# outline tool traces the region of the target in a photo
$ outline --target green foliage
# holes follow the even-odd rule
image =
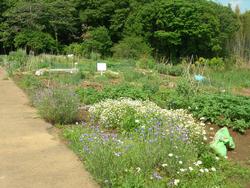
[[[208,61],[208,65],[214,67],[223,67],[224,66],[224,62],[222,58],[217,58],[215,57],[213,58]]]
[[[126,37],[113,47],[112,50],[114,54],[114,57],[121,58],[125,58],[130,59],[128,58],[134,59],[138,59],[142,57],[143,56],[150,56],[151,52],[152,49],[149,46],[144,40],[142,37],[136,36],[129,36],[127,37]]]
[[[88,88],[82,89],[84,88],[78,88],[76,91],[76,92],[80,97],[80,99],[83,103],[88,104],[93,104],[101,101],[105,99],[117,99],[123,97],[128,97],[134,99],[140,99],[145,100],[149,98],[149,95],[147,90],[146,92],[141,89],[128,84],[119,84],[121,85],[113,86],[109,86],[105,87],[102,91],[97,91],[96,89],[92,88]]]
[[[50,35],[53,35],[55,41],[59,41],[63,44],[73,40],[72,39],[76,31],[76,20],[75,16],[76,11],[74,7],[74,3],[65,0],[61,1],[58,0],[54,1],[24,1],[26,0],[15,1],[15,0],[8,3],[9,7],[3,14],[5,22],[3,24],[4,30],[0,31],[0,36],[2,40],[7,41],[4,44],[6,47],[13,46],[16,35],[20,35],[20,33],[23,33],[22,36],[30,36],[26,33],[24,34],[23,32],[29,31],[35,35],[35,38],[32,45],[39,46],[39,48],[42,52],[47,50],[45,45],[45,49],[40,49],[41,46],[37,44],[37,39],[41,45],[40,37],[41,39],[43,33],[49,33],[46,35],[44,34],[45,39],[47,42],[52,40]]]
[[[90,56],[91,52],[94,52],[99,53],[103,56],[106,56],[110,54],[110,49],[112,45],[112,43],[111,38],[110,38],[108,29],[104,27],[97,27],[99,28],[94,28],[86,33],[84,36],[84,40],[83,44],[86,56]]]
[[[221,126],[231,127],[235,130],[240,132],[244,132],[248,128],[250,128],[250,115],[249,117],[250,109],[250,99],[247,97],[228,95],[230,94],[209,94],[203,95],[195,96],[190,103],[190,110],[195,116],[199,118],[204,117],[206,120]]]
[[[159,91],[159,84],[152,82],[146,82],[148,83],[144,83],[143,86],[143,91],[145,91],[145,92],[150,94],[154,94]]]
[[[187,80],[184,78],[185,79],[181,79],[177,84],[176,91],[179,96],[182,96],[187,98],[187,99],[191,97],[195,94],[195,86]]]
[[[21,69],[21,72],[26,65],[28,57],[26,54],[26,52],[22,50],[19,50],[15,52],[10,52],[10,53],[7,57],[7,63],[6,67],[9,74],[12,75],[16,70]]]
[[[89,58],[92,51],[105,56],[113,55],[110,51],[112,44],[117,44],[112,48],[114,53],[115,57],[130,58],[138,59],[142,56],[150,56],[153,50],[155,57],[165,56],[169,59],[176,60],[181,57],[192,56],[199,56],[208,57],[217,56],[221,57],[231,55],[230,52],[236,53],[237,44],[232,47],[236,40],[234,36],[237,30],[245,36],[239,43],[242,48],[242,53],[245,57],[249,57],[249,45],[248,27],[249,13],[247,12],[240,16],[235,13],[228,7],[217,4],[211,1],[201,0],[196,1],[186,0],[167,1],[165,0],[127,0],[123,1],[117,0],[102,0],[98,1],[86,0],[83,2],[79,0],[67,1],[68,0],[42,1],[12,0],[10,1],[2,0],[0,6],[0,53],[6,53],[19,47],[25,46],[29,41],[29,36],[26,32],[36,33],[30,48],[35,48],[38,53],[46,52],[49,53],[64,53],[63,46],[73,44],[66,51],[82,55],[83,46],[85,55]],[[52,50],[46,45],[42,45],[41,37],[41,33],[46,34],[46,43],[51,43],[52,37],[56,45]],[[75,43],[81,44],[83,41],[83,45],[75,45]]]
[[[155,59],[150,58],[146,56],[145,58],[145,56],[141,58],[137,61],[136,65],[140,68],[147,69],[152,69],[154,68],[156,64],[154,60]]]
[[[33,75],[24,75],[20,81],[19,86],[20,84],[21,88],[23,88],[23,89],[28,91],[28,93],[34,92],[34,91],[43,87],[43,85],[40,79]]]
[[[71,147],[80,157],[84,162],[87,168],[102,187],[157,187],[162,188],[167,186],[172,187],[176,183],[178,187],[184,188],[189,187],[213,187],[217,186],[226,187],[236,187],[243,186],[247,183],[250,173],[249,169],[233,164],[222,159],[217,160],[215,154],[212,153],[206,145],[202,144],[198,147],[197,145],[184,143],[175,139],[171,141],[168,137],[162,136],[163,131],[158,135],[156,130],[145,133],[142,129],[135,132],[131,132],[129,135],[119,134],[104,131],[95,126],[80,127],[64,128],[64,137],[69,140]],[[178,184],[173,180],[179,180]],[[196,153],[201,153],[200,157]],[[148,135],[143,138],[144,134]]]
[[[184,71],[184,69],[182,65],[172,65],[166,64],[168,65],[162,64],[158,64],[156,65],[156,69],[160,74],[164,74],[174,76],[179,76],[183,75]]]
[[[26,49],[34,51],[36,54],[44,52],[48,52],[52,53],[56,51],[57,47],[56,45],[56,41],[52,38],[52,36],[46,33],[36,31],[26,30],[28,31],[24,31],[17,34],[14,40],[15,42],[15,46],[18,48],[26,48]]]
[[[75,74],[71,74],[67,75],[67,73],[65,74],[61,73],[61,74],[54,73],[53,78],[54,81],[57,81],[58,84],[65,85],[78,85],[85,77],[85,76],[84,72],[80,71],[79,72]]]
[[[229,89],[245,87],[250,87],[250,81],[249,83],[250,77],[250,73],[249,69],[248,69],[232,67],[229,69],[215,69],[207,70],[207,74],[206,76],[210,79],[211,83],[212,86],[223,89]]]
[[[169,1],[159,0],[161,1],[153,1],[144,5],[134,13],[129,16],[126,25],[126,34],[134,34],[145,37],[146,39],[157,52],[172,59],[185,56],[190,56],[194,54],[208,57],[214,55],[221,54],[223,46],[225,43],[237,29],[237,22],[233,12],[230,8],[222,7],[212,2],[200,0],[196,1],[185,0]],[[227,19],[223,17],[220,12],[222,8],[223,13],[227,13],[227,17],[232,21],[226,25],[223,21]],[[225,29],[221,26],[225,24]]]
[[[64,136],[72,143],[71,145],[76,152],[84,159],[86,167],[101,185],[103,187],[164,187],[168,181],[174,178],[174,174],[177,172],[181,165],[177,164],[180,159],[188,164],[195,159],[194,147],[186,145],[180,142],[181,143],[175,142],[176,149],[173,148],[171,142],[168,138],[160,138],[160,136],[154,136],[150,134],[145,140],[140,139],[140,134],[132,133],[131,137],[128,138],[121,135],[116,135],[108,133],[101,134],[93,129],[96,127],[83,129],[79,127],[76,127],[72,129],[66,129],[64,132]],[[169,153],[173,153],[174,157],[168,157]],[[157,141],[150,141],[150,139],[157,139]],[[162,167],[163,164],[167,164],[168,166]],[[181,156],[178,160],[175,156]],[[92,139],[94,135],[96,139]],[[169,176],[166,178],[162,176],[164,176]]]
[[[194,63],[197,65],[208,66],[214,68],[220,68],[225,66],[225,63],[223,59],[222,58],[214,57],[211,59],[206,59],[201,57]]]
[[[35,105],[38,109],[38,111],[42,118],[54,124],[58,123],[59,124],[66,124],[73,123],[77,120],[78,110],[79,101],[77,96],[75,94],[68,90],[64,89],[44,89],[46,90],[38,91],[34,99],[34,103]]]
[[[70,44],[69,46],[67,46],[64,48],[64,52],[67,54],[73,54],[79,56],[83,56],[84,54],[84,48],[82,44],[74,43]]]
[[[130,82],[134,82],[146,76],[141,72],[135,71],[133,69],[129,69],[127,70],[123,73],[124,79],[125,81]]]

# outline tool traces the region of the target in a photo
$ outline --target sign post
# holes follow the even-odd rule
[[[106,63],[97,63],[97,71],[102,73],[100,74],[103,75],[103,71],[104,73],[107,69],[107,67]]]

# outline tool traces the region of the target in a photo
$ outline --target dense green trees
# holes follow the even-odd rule
[[[112,55],[111,52],[116,50],[116,55],[126,56],[130,57],[131,48],[136,47],[134,52],[138,51],[139,54],[146,51],[152,52],[152,55],[163,56],[173,59],[185,56],[201,56],[205,57],[220,56],[226,56],[235,51],[234,46],[236,39],[236,34],[240,29],[244,34],[244,41],[250,40],[246,33],[250,30],[248,25],[250,17],[248,12],[243,15],[238,15],[228,7],[223,6],[207,0],[96,0],[41,0],[37,1],[27,0],[1,0],[0,5],[0,52],[13,50],[21,47],[39,53],[45,52],[50,53],[61,53],[67,51],[77,51],[77,54],[85,54],[89,55],[92,51],[99,53],[104,56]],[[245,47],[244,54],[247,54],[249,47]],[[130,42],[128,40],[139,37],[138,39]],[[245,46],[249,46],[249,42],[244,43]],[[140,55],[132,53],[132,57]],[[67,48],[71,43],[75,43]],[[140,41],[136,44],[135,45],[135,41]]]
[[[145,6],[129,18],[127,23],[128,33],[136,33],[145,37],[158,52],[169,57],[173,56],[174,57],[195,55],[202,56],[212,56],[222,54],[223,45],[227,39],[229,39],[237,29],[236,18],[228,8],[221,7],[214,3],[199,0],[199,1],[184,0],[167,1],[161,0],[163,1],[155,1]],[[228,17],[232,18],[232,22],[229,25],[230,29],[223,27],[224,21],[225,19],[221,16],[221,12],[226,12]]]
[[[246,61],[250,61],[250,11],[249,11],[245,13],[240,17],[241,22],[242,30],[238,31],[238,33],[241,32],[242,38],[241,36],[241,40],[243,51],[241,57]]]

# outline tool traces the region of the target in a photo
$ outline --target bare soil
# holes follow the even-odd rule
[[[3,188],[92,188],[99,187],[92,179],[83,166],[81,162],[74,153],[63,144],[56,135],[53,127],[38,117],[35,109],[29,106],[29,102],[26,95],[16,86],[12,80],[8,79],[4,71],[0,69],[0,187]]]
[[[250,97],[250,88],[242,88],[240,89],[235,89],[232,91],[236,94],[244,96]]]
[[[228,151],[228,158],[237,162],[239,162],[246,165],[250,167],[250,130],[246,131],[246,133],[245,134],[241,134],[229,129],[230,133],[233,138],[236,145],[236,147],[234,150]],[[212,139],[217,131],[221,128],[215,125],[209,125],[207,129],[208,134],[209,138],[209,141],[212,141]],[[211,127],[214,130],[210,130]]]

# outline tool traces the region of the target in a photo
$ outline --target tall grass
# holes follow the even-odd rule
[[[234,68],[230,70],[213,70],[211,69],[206,71],[206,75],[210,80],[212,86],[219,88],[223,88],[229,90],[235,88],[250,87],[250,69]]]

